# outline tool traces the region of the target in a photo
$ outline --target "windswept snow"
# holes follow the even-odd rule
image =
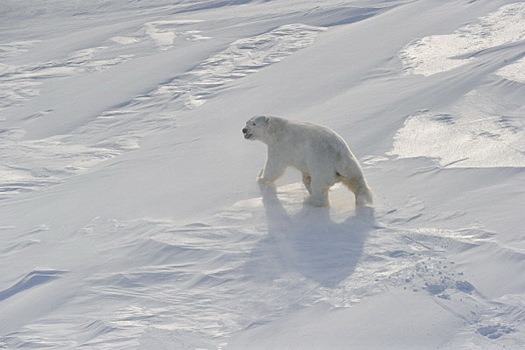
[[[234,42],[225,50],[205,60],[195,68],[161,87],[154,93],[166,96],[170,99],[176,99],[179,105],[177,109],[191,109],[199,106],[206,102],[207,96],[212,95],[225,84],[231,81],[256,72],[260,69],[277,62],[312,43],[318,32],[323,31],[321,27],[308,26],[299,23],[281,26],[269,32],[253,37],[240,39]]]
[[[186,31],[182,31],[179,29],[185,25],[202,22],[199,20],[176,20],[172,21],[158,21],[146,23],[145,28],[146,33],[153,39],[160,50],[168,50],[173,47],[174,41],[177,36],[182,36],[189,40],[201,40],[212,39],[210,38],[199,35],[200,31],[192,30]],[[130,43],[128,39],[126,44]]]
[[[492,84],[478,89],[473,89],[461,97],[454,96],[447,109],[418,111],[408,117],[394,138],[393,148],[390,153],[402,157],[412,157],[423,156],[438,159],[441,166],[464,167],[525,167],[525,133],[523,125],[523,103],[508,103],[500,101],[505,99],[506,90],[491,73],[512,81],[524,83],[525,79],[525,69],[520,69],[523,65],[523,43],[525,39],[525,3],[520,2],[506,5],[468,25],[448,34],[426,37],[411,43],[400,52],[406,72],[428,76],[470,64],[465,70],[457,73],[458,78],[464,74],[477,76],[476,69],[485,70],[485,65],[491,68],[483,78],[492,80]],[[518,86],[517,90],[523,90],[523,86]]]
[[[509,80],[514,81],[525,84],[525,74],[523,73],[525,70],[525,57],[513,63],[508,65],[507,65],[498,70],[496,73],[501,76]]]
[[[403,157],[414,157],[423,156],[437,159],[442,166],[449,167],[525,167],[525,132],[521,119],[517,116],[502,114],[506,111],[502,108],[500,113],[484,109],[488,104],[494,109],[499,103],[495,101],[486,102],[491,97],[486,94],[475,90],[465,95],[451,114],[447,113],[437,113],[426,110],[417,112],[407,118],[404,125],[397,133],[394,138],[393,148],[390,153]]]
[[[524,2],[510,0],[446,1],[417,0],[325,1],[294,0],[76,1],[4,0],[0,9],[0,348],[101,349],[521,349],[525,341],[525,240],[523,232],[525,145]],[[327,124],[343,136],[360,159],[375,196],[375,208],[355,209],[351,192],[339,185],[331,189],[331,209],[312,208],[301,204],[307,193],[297,173],[290,170],[276,188],[256,185],[255,177],[264,161],[264,145],[244,141],[240,132],[247,118],[263,113]]]
[[[511,47],[516,43],[525,40],[525,3],[517,2],[502,7],[495,11],[478,19],[475,23],[470,24],[458,29],[450,34],[435,35],[419,39],[405,47],[401,53],[407,72],[415,74],[430,75],[450,70],[475,60],[477,56],[482,56],[488,52],[500,50],[506,46]]]

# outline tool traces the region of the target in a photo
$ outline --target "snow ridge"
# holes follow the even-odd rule
[[[478,22],[461,28],[451,34],[425,37],[408,45],[399,53],[404,63],[406,72],[410,74],[419,74],[428,76],[443,72],[459,67],[475,60],[477,55],[492,49],[500,49],[507,45],[520,42],[525,39],[525,3],[517,2],[502,7],[496,11],[484,17],[480,18]]]
[[[5,0],[0,7],[0,235],[0,349],[278,349],[282,348],[379,349],[519,349],[525,341],[525,245],[522,212],[525,157],[523,59],[523,3],[511,0],[491,1],[376,0],[355,2],[286,0],[258,1],[170,0],[140,1],[47,1],[45,6],[30,0]],[[302,204],[307,193],[297,172],[289,171],[275,187],[258,186],[255,177],[264,160],[264,145],[246,142],[240,133],[245,121],[258,112],[321,123],[337,129],[360,158],[375,198],[375,208],[354,208],[352,193],[340,185],[330,189],[331,208],[312,208]]]
[[[312,44],[316,36],[323,28],[296,23],[281,26],[266,33],[234,41],[228,48],[202,62],[193,69],[148,93],[137,97],[116,109],[105,112],[93,121],[77,129],[73,136],[57,136],[45,139],[27,141],[23,140],[24,131],[9,129],[1,131],[4,136],[0,141],[0,161],[0,199],[59,183],[66,178],[126,151],[138,149],[141,138],[156,131],[176,126],[173,112],[196,108],[203,104],[225,85],[277,62],[303,48]],[[111,59],[96,58],[109,48],[104,46],[80,50],[72,54],[64,60],[17,67],[5,66],[0,79],[0,85],[5,95],[0,96],[0,103],[5,102],[5,107],[20,103],[26,99],[39,94],[38,87],[46,79],[53,79],[104,70],[134,58],[133,54],[121,54]],[[169,50],[173,42],[172,32],[164,27],[197,23],[201,21],[160,21],[146,24],[146,32],[159,44],[159,50]],[[33,42],[6,43],[7,52],[26,50]],[[54,110],[46,110],[30,116],[26,120],[43,117]],[[136,39],[128,38],[123,45],[134,44]],[[188,31],[184,33],[196,36],[196,31]],[[112,39],[115,43],[122,43],[122,39]]]

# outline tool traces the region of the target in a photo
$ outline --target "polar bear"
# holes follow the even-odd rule
[[[245,139],[261,141],[267,145],[267,159],[264,167],[259,174],[258,181],[263,183],[270,184],[280,177],[288,166],[296,167],[302,174],[302,180],[310,195],[306,198],[305,203],[315,206],[329,206],[328,191],[331,186],[338,182],[342,182],[354,193],[356,206],[372,206],[372,196],[371,191],[364,177],[361,166],[342,137],[329,128],[311,123],[288,120],[283,118],[261,115],[249,119],[242,130]]]

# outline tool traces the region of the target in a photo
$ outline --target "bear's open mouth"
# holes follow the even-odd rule
[[[250,133],[249,133],[245,133],[244,136],[245,139],[249,139],[254,135]]]

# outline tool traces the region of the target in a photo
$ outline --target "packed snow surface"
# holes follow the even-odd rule
[[[354,0],[350,1],[272,0],[116,0],[3,0],[0,11],[0,349],[522,349],[525,342],[525,172],[525,3],[514,0]],[[290,170],[276,187],[258,186],[255,179],[266,157],[264,144],[244,141],[241,130],[246,120],[257,114],[269,114],[327,125],[344,137],[361,162],[375,197],[374,208],[355,208],[352,194],[341,185],[331,189],[329,210],[302,205],[306,193],[298,172]]]

